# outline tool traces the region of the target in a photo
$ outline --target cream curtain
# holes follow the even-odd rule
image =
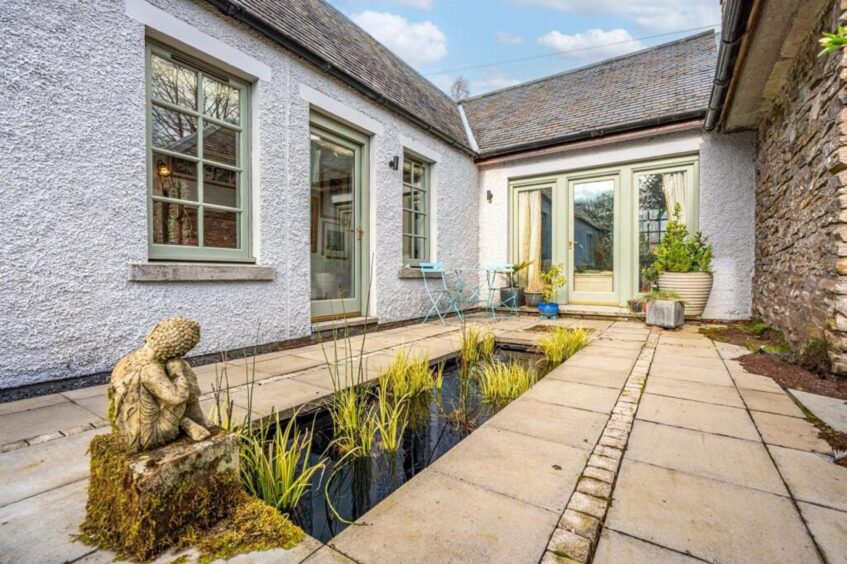
[[[679,202],[681,209],[681,219],[683,223],[686,221],[687,213],[685,197],[685,171],[678,171],[662,174],[662,187],[667,206],[669,220],[673,218],[675,206]]]
[[[518,196],[519,232],[518,248],[519,252],[518,262],[531,261],[524,277],[525,284],[531,284],[538,279],[542,262],[541,258],[542,234],[542,190],[521,191]]]

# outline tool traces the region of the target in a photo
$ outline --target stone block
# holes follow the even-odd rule
[[[648,325],[657,326],[668,329],[675,329],[681,327],[684,323],[684,307],[683,302],[666,300],[657,300],[650,303],[647,315],[646,322]]]
[[[587,562],[591,551],[591,542],[588,540],[565,529],[557,528],[553,533],[547,549],[558,556],[570,559],[577,562]]]
[[[567,509],[560,520],[559,527],[566,530],[591,540],[595,540],[600,528],[600,521],[593,517],[573,510]]]

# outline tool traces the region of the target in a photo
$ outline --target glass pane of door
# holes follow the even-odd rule
[[[311,139],[311,231],[310,235],[311,269],[311,295],[314,317],[359,314],[358,247],[356,238],[359,173],[357,148],[329,135],[312,130]]]
[[[577,181],[571,184],[572,204],[570,252],[572,271],[570,283],[571,297],[572,301],[614,301],[615,283],[615,210],[616,180],[611,178],[586,181]]]
[[[681,221],[686,221],[687,206],[685,197],[688,180],[686,170],[638,174],[636,180],[638,195],[639,265],[639,291],[646,292],[651,289],[644,277],[644,269],[651,266],[655,260],[655,251],[665,233],[668,220],[672,218],[675,207],[679,204]]]
[[[517,192],[516,207],[516,262],[521,263],[526,261],[531,263],[520,279],[521,287],[537,290],[540,283],[539,273],[547,269],[552,263],[552,187],[521,190]]]

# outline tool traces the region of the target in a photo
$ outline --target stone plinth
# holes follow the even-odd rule
[[[684,323],[684,306],[682,302],[669,300],[656,300],[649,304],[646,320],[647,325],[657,326],[668,329],[675,329],[681,327]]]
[[[217,430],[209,439],[198,442],[180,441],[158,449],[138,454],[129,454],[121,437],[114,433],[95,437],[90,444],[91,470],[86,518],[82,526],[82,540],[99,547],[115,552],[118,556],[146,560],[175,544],[188,528],[206,529],[226,517],[244,498],[238,481],[239,463],[239,449],[238,436]]]

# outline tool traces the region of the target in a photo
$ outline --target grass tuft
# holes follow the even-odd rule
[[[402,441],[403,434],[407,426],[408,420],[406,416],[409,402],[409,396],[403,396],[399,397],[380,387],[377,394],[377,417],[376,426],[379,432],[382,449],[387,452],[393,453],[397,451]]]
[[[436,369],[430,368],[430,360],[428,354],[424,352],[410,353],[402,349],[395,357],[393,362],[379,377],[380,388],[386,390],[397,397],[407,396],[411,398],[423,394],[432,392],[434,388],[441,389],[443,365]]]
[[[543,353],[549,363],[555,365],[560,364],[572,356],[586,345],[589,339],[589,330],[582,328],[565,328],[557,327],[551,332],[540,339],[538,343],[538,347]]]
[[[460,347],[460,360],[465,370],[468,370],[480,362],[489,360],[494,355],[495,341],[495,335],[488,331],[484,331],[475,327],[471,327],[464,330]]]
[[[487,362],[478,366],[475,373],[483,399],[486,403],[501,404],[514,400],[529,389],[536,382],[536,376],[525,366],[518,363]]]

